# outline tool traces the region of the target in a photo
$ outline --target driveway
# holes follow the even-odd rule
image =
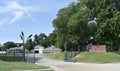
[[[38,65],[48,66],[56,70],[57,71],[120,71],[120,63],[113,63],[99,64],[84,63],[80,63],[68,62],[60,61],[48,58],[45,57],[41,54],[36,54],[36,60],[37,58],[36,63]]]
[[[57,66],[66,64],[67,62],[62,61],[58,60],[56,60],[45,57],[41,54],[36,54],[36,59],[37,57],[36,64],[46,66]]]

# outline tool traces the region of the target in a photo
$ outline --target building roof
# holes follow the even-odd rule
[[[59,48],[54,48],[56,47],[52,48],[54,47],[49,47],[44,49],[45,50],[62,50]]]
[[[9,50],[20,49],[22,50],[23,49],[23,45],[22,47],[14,47],[9,49]]]
[[[36,49],[42,48],[43,49],[45,47],[38,45],[33,48]]]

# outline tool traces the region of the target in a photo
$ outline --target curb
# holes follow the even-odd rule
[[[54,66],[49,66],[56,71],[65,71],[59,68]]]

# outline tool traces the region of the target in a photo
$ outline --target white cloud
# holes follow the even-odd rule
[[[26,7],[22,6],[15,0],[13,1],[7,2],[7,6],[6,6],[8,10],[14,10],[12,11],[16,10],[14,11],[18,10],[23,11],[27,9]]]
[[[8,20],[10,21],[6,21],[9,23],[13,23],[21,19],[24,15],[25,14],[26,14],[31,17],[32,20],[34,21],[35,20],[32,16],[30,12],[30,11],[34,10],[34,7],[23,6],[16,1],[18,0],[14,0],[10,1],[6,1],[6,5],[4,6],[0,6],[0,13],[8,12],[14,16],[15,17],[8,18],[10,17],[5,17],[10,19]],[[6,20],[2,19],[4,20],[0,22],[0,25],[3,25],[4,24]]]
[[[14,15],[14,19],[13,17],[9,22],[9,23],[13,23],[18,20],[23,16],[23,11],[15,11],[11,13],[15,14]]]

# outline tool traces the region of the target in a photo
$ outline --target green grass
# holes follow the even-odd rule
[[[0,71],[8,71],[21,70],[31,70],[44,71],[54,71],[52,70],[38,70],[41,69],[45,69],[49,67],[45,67],[32,64],[28,63],[20,62],[8,62],[0,61]]]
[[[74,58],[79,62],[88,62],[92,63],[90,62],[95,63],[102,63],[115,62],[120,62],[120,55],[119,55],[115,53],[105,52],[107,53],[103,52],[83,52],[81,53],[77,56]]]
[[[63,60],[64,58],[64,53],[62,52],[58,52],[54,53],[50,53],[52,54],[46,53],[44,55],[50,58],[56,59],[59,60]]]
[[[120,55],[115,53],[109,52],[81,52],[81,53],[72,59],[73,60],[77,62],[81,62],[94,63],[105,63],[116,62],[120,62]],[[64,53],[62,52],[57,53],[53,54],[54,53],[50,54],[46,54],[44,55],[50,58],[61,60],[65,59],[64,58]]]

